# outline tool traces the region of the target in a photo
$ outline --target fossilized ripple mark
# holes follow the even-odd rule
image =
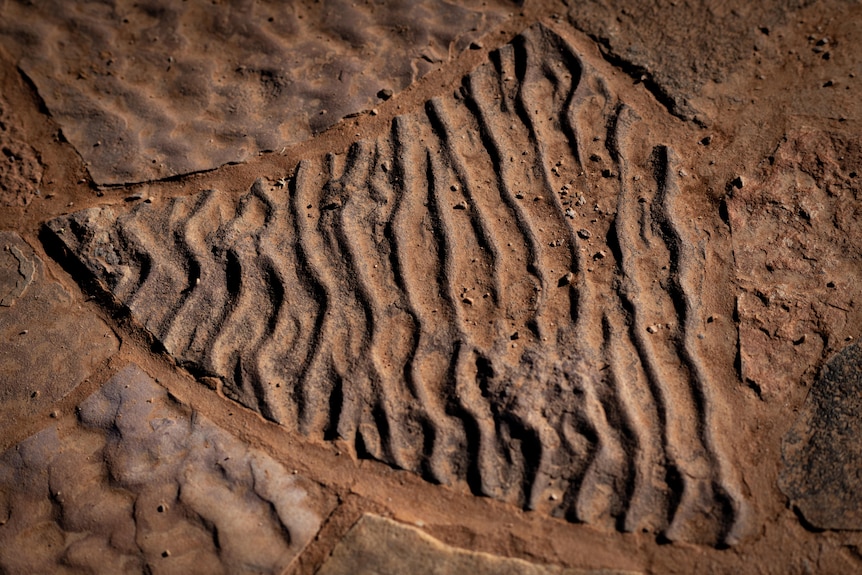
[[[630,531],[648,529],[674,539],[711,543],[736,541],[747,508],[711,420],[718,396],[695,341],[705,251],[681,215],[673,150],[661,145],[649,146],[631,130],[640,120],[577,55],[563,36],[538,24],[492,55],[491,60],[466,77],[457,96],[431,100],[421,112],[395,118],[389,133],[377,140],[357,142],[347,154],[304,160],[287,180],[259,180],[243,197],[212,191],[158,205],[143,204],[117,218],[110,209],[88,210],[48,223],[56,235],[171,354],[197,376],[218,378],[226,395],[286,427],[318,439],[342,439],[361,455],[414,471],[435,482],[467,485],[472,491],[567,518]],[[646,329],[661,320],[667,333],[651,336]]]

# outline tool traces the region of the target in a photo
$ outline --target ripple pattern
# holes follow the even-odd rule
[[[357,142],[347,154],[306,159],[285,180],[259,180],[241,197],[218,190],[137,208],[118,217],[109,209],[84,211],[48,224],[61,240],[177,361],[202,378],[216,378],[224,394],[287,428],[321,440],[339,439],[354,447],[356,456],[377,459],[443,484],[466,485],[473,492],[572,520],[627,531],[653,531],[667,538],[713,544],[738,540],[747,505],[712,424],[718,393],[696,339],[709,245],[693,230],[677,180],[677,156],[668,145],[646,143],[633,129],[641,120],[555,31],[537,24],[465,78],[457,95],[430,100],[422,111],[396,118],[385,138]]]

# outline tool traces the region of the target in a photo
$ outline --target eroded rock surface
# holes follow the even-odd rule
[[[0,206],[24,206],[29,204],[33,198],[40,194],[39,186],[42,180],[42,166],[35,150],[27,142],[7,101],[0,95]]]
[[[373,457],[445,484],[468,485],[472,491],[601,527],[662,532],[667,538],[702,542],[737,541],[748,516],[733,464],[722,447],[723,411],[720,387],[714,384],[714,362],[732,363],[732,324],[706,324],[710,312],[702,291],[731,259],[729,244],[709,240],[723,230],[718,212],[692,192],[684,195],[681,169],[674,149],[650,136],[638,113],[578,56],[561,32],[535,25],[467,77],[458,96],[431,100],[422,112],[396,118],[387,137],[357,143],[347,155],[304,160],[290,179],[257,182],[243,197],[218,190],[137,207],[124,216],[98,207],[49,222],[50,230],[173,356],[199,376],[218,379],[225,394],[274,421],[315,438],[345,440],[359,457]]]
[[[338,544],[319,570],[316,575],[399,575],[409,573],[413,575],[458,575],[468,573],[475,575],[637,575],[633,572],[605,569],[583,570],[533,564],[522,560],[500,557],[484,553],[461,550],[444,544],[415,528],[376,515],[364,515]]]
[[[796,422],[785,437],[782,446],[783,467],[779,482],[782,490],[810,525],[822,529],[845,529],[862,530],[862,499],[858,487],[862,470],[862,350],[858,344],[851,344],[841,351],[825,365],[822,373],[813,386]]]
[[[81,310],[80,306],[60,284],[45,277],[44,265],[30,246],[13,232],[0,232],[0,365],[0,413],[8,422],[15,417],[38,413],[69,392],[88,375],[94,367],[117,351],[119,342],[111,329],[96,317]]]
[[[732,230],[737,276],[743,289],[738,298],[740,376],[765,400],[783,401],[804,380],[811,381],[820,362],[833,352],[843,347],[848,338],[859,337],[862,323],[862,236],[859,225],[862,214],[862,140],[854,134],[801,130],[789,134],[755,177],[732,182],[727,206]]]
[[[457,55],[516,7],[501,1],[454,3],[442,0],[401,3],[359,3],[346,0],[328,0],[324,3],[192,2],[118,0],[103,2],[4,2],[0,11],[0,40],[33,82],[65,135],[87,162],[92,177],[101,185],[150,180],[214,168],[303,140],[341,120],[346,115],[374,107],[382,90],[390,95]]]
[[[772,0],[754,3],[737,0],[718,2],[699,0],[628,2],[620,0],[588,0],[570,3],[569,18],[574,25],[598,41],[609,58],[637,79],[645,82],[660,100],[673,113],[685,119],[697,119],[699,111],[692,100],[699,95],[706,83],[724,83],[739,67],[740,63],[753,58],[771,31],[786,21],[792,12],[813,3],[813,0]]]
[[[322,519],[334,505],[312,484],[179,403],[137,366],[129,366],[78,407],[76,424],[52,426],[28,438],[0,456],[0,568],[7,573],[227,573],[280,573],[316,534]]]

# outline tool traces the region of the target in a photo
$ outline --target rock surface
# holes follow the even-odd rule
[[[288,181],[259,181],[241,199],[217,190],[138,207],[125,216],[97,207],[49,222],[49,229],[172,355],[200,376],[220,379],[223,393],[272,420],[314,438],[345,440],[359,457],[373,457],[447,485],[465,481],[474,492],[595,525],[662,532],[669,538],[706,542],[736,540],[745,523],[746,505],[718,432],[722,398],[714,384],[707,345],[734,334],[716,326],[699,338],[707,317],[699,295],[712,272],[710,262],[729,258],[708,237],[720,220],[683,194],[678,159],[668,145],[648,139],[644,123],[556,31],[537,24],[464,79],[462,95],[430,100],[422,113],[397,117],[385,138],[357,142],[347,155],[304,160]]]
[[[381,90],[398,91],[460,53],[515,7],[502,1],[454,3],[436,0],[396,4],[328,0],[324,3],[192,2],[153,1],[5,2],[0,9],[0,42],[17,60],[21,69],[30,77],[67,138],[87,162],[91,177],[100,185],[146,181],[214,168],[296,143],[335,124],[346,115],[374,108]]]
[[[743,289],[736,302],[739,319],[739,361],[741,378],[765,400],[783,401],[806,378],[811,378],[817,362],[841,347],[862,319],[862,235],[858,223],[862,217],[862,139],[854,134],[805,130],[790,133],[765,163],[758,178],[739,187],[732,186],[727,204],[733,238],[737,275]]]
[[[563,568],[533,564],[522,560],[499,557],[484,553],[464,551],[444,544],[415,528],[385,518],[372,515],[364,515],[338,544],[319,570],[316,575],[399,575],[409,573],[413,575],[458,575],[468,573],[474,575],[637,575],[633,572],[604,569],[587,570]]]
[[[433,566],[499,570],[513,556],[535,571],[611,568],[647,573],[862,573],[862,532],[857,515],[859,418],[854,366],[862,336],[859,226],[862,116],[862,2],[855,0],[741,2],[737,0],[530,0],[517,4],[422,0],[401,5],[375,0],[0,1],[0,139],[7,162],[0,166],[0,334],[0,573],[254,571],[301,575],[367,563],[404,570]],[[128,388],[106,397],[98,388],[131,363],[147,371]],[[254,475],[264,460],[295,481],[272,494]],[[297,488],[307,495],[287,505],[315,516],[307,532],[275,503]],[[430,543],[409,527],[357,519],[366,513],[394,518],[438,539]],[[235,158],[249,161],[184,175]],[[153,405],[133,394],[155,388]],[[297,143],[265,154],[282,137]]]
[[[133,364],[118,374],[78,407],[77,419],[70,427],[57,424],[37,433],[0,456],[0,568],[9,573],[89,572],[94,573],[201,573],[212,574],[281,573],[314,536],[333,503],[313,484],[291,472],[262,452],[252,448],[174,400],[145,373]]]
[[[23,206],[29,204],[35,196],[40,194],[39,186],[42,180],[42,168],[37,153],[26,141],[25,136],[22,132],[8,102],[0,95],[0,206]]]
[[[599,42],[607,56],[639,81],[644,81],[672,113],[686,119],[704,119],[693,100],[707,83],[723,83],[758,50],[761,39],[796,10],[814,3],[814,0],[770,0],[756,3],[734,0],[717,3],[706,0],[687,0],[663,2],[628,2],[620,0],[589,0],[570,3],[569,21]]]
[[[813,387],[795,423],[784,439],[782,447],[783,468],[780,479],[780,487],[809,525],[822,529],[845,529],[862,530],[862,499],[858,487],[862,471],[862,350],[858,344],[851,344],[831,358]]]
[[[60,284],[45,277],[43,262],[20,236],[12,232],[0,232],[0,367],[0,414],[8,424],[16,418],[40,412],[67,394],[99,364],[117,351],[118,341],[112,330],[99,319],[81,310],[80,306]]]

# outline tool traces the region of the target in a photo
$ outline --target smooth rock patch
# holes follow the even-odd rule
[[[11,232],[0,232],[0,350],[0,414],[7,423],[15,416],[36,414],[64,396],[88,376],[93,368],[117,351],[118,341],[112,330],[98,318],[83,311],[80,306],[60,284],[46,278],[42,261],[21,237]]]
[[[399,575],[409,573],[413,575],[455,575],[468,573],[474,575],[635,575],[634,572],[604,569],[589,570],[571,569],[535,564],[518,559],[501,557],[485,553],[466,551],[449,546],[415,528],[378,516],[367,514],[360,519],[337,546],[316,575]]]

